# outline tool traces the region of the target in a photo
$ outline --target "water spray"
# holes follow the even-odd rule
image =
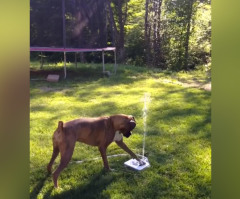
[[[147,125],[147,117],[148,105],[151,99],[150,100],[150,95],[149,93],[145,93],[144,96],[144,100],[143,115],[143,121],[144,129],[143,146],[142,155],[144,158],[145,148],[145,139],[146,135],[147,131],[146,133]]]
[[[135,159],[131,159],[125,162],[124,165],[125,165],[139,171],[144,169],[148,167],[150,167],[150,165],[147,157],[144,156],[145,152],[145,139],[147,132],[147,117],[148,105],[151,100],[150,95],[149,93],[144,93],[144,99],[143,97],[144,105],[144,106],[142,110],[143,112],[143,124],[144,128],[143,139],[143,144],[142,155],[137,155],[141,157],[141,159],[140,160],[146,164],[140,166],[140,162]]]

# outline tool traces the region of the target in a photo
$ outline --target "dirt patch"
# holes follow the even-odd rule
[[[181,85],[188,88],[198,88],[203,89],[207,91],[211,91],[211,82],[204,84],[193,82],[195,83],[184,83],[180,82],[180,86]]]
[[[211,91],[211,83],[206,83],[208,84],[204,84],[201,88],[207,91]]]
[[[162,79],[161,78],[160,82],[165,83],[169,83],[173,84],[180,85],[187,88],[197,88],[202,89],[207,91],[211,91],[211,82],[207,83],[200,83],[195,81],[194,83],[194,81],[190,83],[187,83],[176,80]]]
[[[50,92],[55,91],[53,92],[58,91],[59,91],[59,89],[47,87],[46,86],[44,87],[40,87],[39,89],[43,92]]]
[[[51,92],[62,92],[60,93],[65,94],[72,93],[72,89],[68,88],[52,88],[45,86],[43,87],[39,87],[39,89],[40,89],[42,93]]]

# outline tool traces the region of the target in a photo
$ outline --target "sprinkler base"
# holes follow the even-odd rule
[[[146,163],[145,164],[141,166],[140,166],[138,161],[135,159],[131,159],[125,162],[124,163],[125,166],[132,168],[136,170],[140,171],[146,168],[150,167],[150,165],[147,157],[144,157],[140,160]]]

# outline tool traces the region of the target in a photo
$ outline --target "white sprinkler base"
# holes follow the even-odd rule
[[[131,159],[125,162],[124,161],[124,165],[132,168],[136,170],[140,171],[146,168],[150,167],[150,165],[147,157],[144,157],[141,159],[144,163],[145,161],[145,164],[141,166],[140,166],[138,161],[135,159]]]

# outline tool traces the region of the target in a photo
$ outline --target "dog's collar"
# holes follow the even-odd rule
[[[115,134],[113,141],[119,141],[123,139],[123,135],[120,133],[118,132],[120,131],[116,131]]]

